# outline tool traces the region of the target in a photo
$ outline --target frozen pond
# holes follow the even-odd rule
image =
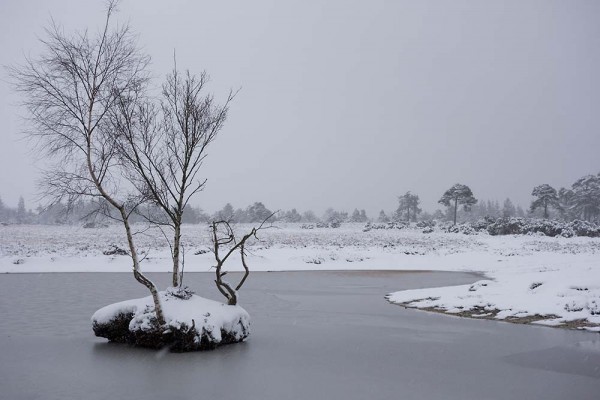
[[[600,392],[600,336],[592,333],[464,319],[406,309],[387,303],[384,294],[403,289],[470,283],[479,278],[471,274],[435,272],[303,272],[253,273],[241,293],[240,303],[252,316],[252,334],[247,342],[221,348],[211,352],[176,354],[151,351],[107,343],[93,336],[89,319],[95,310],[109,303],[147,294],[128,274],[90,273],[1,275],[0,283],[0,399],[338,399],[509,399],[530,398],[559,399],[597,399]],[[210,274],[187,274],[184,282],[206,297],[219,299]],[[170,277],[166,274],[153,274],[152,278],[164,288]]]

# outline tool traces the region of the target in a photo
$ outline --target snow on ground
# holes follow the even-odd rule
[[[570,238],[534,236],[490,236],[486,234],[469,235],[436,232],[425,234],[416,229],[362,231],[362,225],[346,224],[337,229],[322,228],[301,229],[299,225],[284,225],[259,232],[260,241],[251,247],[250,268],[254,271],[317,270],[434,270],[483,272],[487,278],[472,285],[396,292],[389,297],[391,301],[416,307],[437,309],[457,313],[470,310],[476,315],[501,319],[539,315],[554,316],[538,323],[553,324],[585,319],[589,328],[600,330],[595,324],[600,324],[600,239],[581,237]],[[30,226],[0,226],[0,272],[129,272],[132,267],[127,256],[103,255],[116,247],[126,249],[122,228],[116,225],[108,228],[86,229],[78,227]],[[207,228],[203,225],[185,226],[184,233],[185,271],[210,271],[213,261]],[[169,271],[169,253],[159,232],[141,228],[135,239],[145,259],[142,265],[143,271]],[[238,271],[242,267],[236,261],[228,267]],[[240,231],[250,230],[250,226],[240,225]]]

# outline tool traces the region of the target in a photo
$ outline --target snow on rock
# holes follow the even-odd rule
[[[187,299],[178,298],[168,291],[159,292],[165,320],[165,325],[161,330],[157,323],[152,296],[115,303],[104,307],[95,312],[92,318],[93,329],[97,336],[104,337],[112,341],[129,343],[147,347],[157,348],[168,346],[175,351],[183,351],[211,349],[219,345],[243,341],[249,334],[250,317],[242,307],[228,305],[194,295]]]

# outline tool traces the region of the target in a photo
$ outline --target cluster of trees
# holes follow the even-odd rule
[[[207,74],[180,73],[176,66],[163,82],[159,96],[152,94],[149,68],[150,58],[139,49],[136,36],[126,24],[121,25],[112,23],[118,0],[108,0],[104,26],[96,35],[86,31],[68,35],[56,24],[50,25],[42,42],[42,51],[36,58],[27,58],[24,64],[9,68],[15,89],[22,94],[30,123],[30,137],[50,163],[41,180],[44,196],[54,205],[66,204],[67,209],[72,209],[85,199],[98,208],[94,212],[119,221],[124,229],[134,277],[149,290],[153,298],[158,326],[162,327],[165,321],[156,285],[142,273],[132,225],[137,217],[162,229],[172,255],[172,287],[181,288],[183,261],[180,256],[181,227],[186,213],[194,219],[193,208],[188,208],[191,198],[204,188],[206,181],[200,175],[207,148],[215,139],[225,123],[229,104],[235,95],[230,91],[223,104],[217,104],[213,95],[206,93]],[[220,278],[227,273],[221,268],[232,253],[239,253],[247,273],[244,243],[261,229],[268,214],[259,227],[242,236],[232,230],[227,220],[217,220],[212,223],[213,249],[217,268],[215,284],[231,305],[237,301],[235,294],[245,280],[233,287]],[[265,216],[257,207],[249,211]]]
[[[446,207],[445,211],[437,210],[432,214],[423,211],[419,208],[420,200],[418,195],[408,192],[398,198],[398,207],[389,218],[383,210],[379,212],[378,222],[430,220],[434,219],[452,221],[455,225],[458,219],[464,222],[472,222],[486,217],[491,218],[525,217],[529,216],[558,219],[567,221],[582,220],[592,222],[600,222],[600,173],[596,175],[590,174],[577,179],[569,188],[561,188],[557,190],[548,184],[539,185],[533,188],[532,194],[534,198],[527,213],[507,197],[502,205],[497,201],[477,201],[468,185],[456,184],[445,192],[438,202]]]
[[[535,198],[530,207],[530,213],[541,212],[544,218],[548,218],[552,217],[570,221],[578,219],[591,222],[596,222],[600,221],[600,173],[596,175],[591,174],[582,177],[578,179],[572,184],[570,190],[564,187],[557,190],[548,184],[544,184],[537,186],[533,189],[532,194]]]
[[[34,219],[35,215],[31,211],[26,209],[24,200],[22,196],[19,199],[18,204],[16,208],[12,208],[4,204],[4,203],[0,197],[0,223],[16,223],[20,224],[24,223],[28,223]]]
[[[468,186],[461,184],[455,184],[443,194],[438,202],[446,207],[446,214],[439,210],[433,214],[423,213],[423,210],[419,207],[420,203],[420,199],[418,195],[414,194],[409,191],[398,197],[398,207],[389,218],[383,209],[381,210],[378,217],[378,222],[384,223],[393,221],[395,222],[404,221],[409,222],[418,220],[420,215],[420,220],[443,219],[452,220],[455,225],[459,214],[459,204],[464,212],[469,212],[478,201],[473,195],[472,191]]]
[[[216,212],[214,216],[214,220],[222,220],[234,223],[253,223],[262,221],[274,213],[266,207],[262,202],[256,202],[244,209],[239,208],[234,210],[233,206],[228,202],[221,210]]]

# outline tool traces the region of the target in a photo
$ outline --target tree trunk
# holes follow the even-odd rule
[[[124,206],[113,199],[105,190],[101,182],[95,172],[91,159],[91,130],[88,130],[87,150],[86,155],[88,171],[97,189],[103,198],[119,211],[126,231],[126,235],[133,264],[133,270],[135,279],[149,289],[153,298],[157,319],[160,326],[164,325],[165,321],[157,289],[154,283],[144,276],[141,272],[139,266],[139,262],[128,218],[128,215]],[[89,112],[89,122],[88,126],[91,126],[91,120],[92,108],[90,105]]]
[[[172,286],[175,287],[179,286],[179,264],[180,256],[181,234],[181,221],[175,223],[174,232],[173,258],[172,281]]]
[[[544,218],[547,219],[548,217],[548,212],[547,210],[548,206],[547,202],[544,202]]]
[[[165,320],[157,288],[156,288],[155,284],[142,274],[139,267],[139,261],[133,239],[130,226],[127,215],[123,207],[118,207],[125,227],[127,239],[133,264],[133,270],[135,279],[149,289],[153,298],[157,320],[159,325],[162,326],[165,324]]]
[[[458,199],[456,198],[455,198],[454,215],[454,223],[452,224],[456,225],[457,217],[457,206],[458,202],[457,204]]]

